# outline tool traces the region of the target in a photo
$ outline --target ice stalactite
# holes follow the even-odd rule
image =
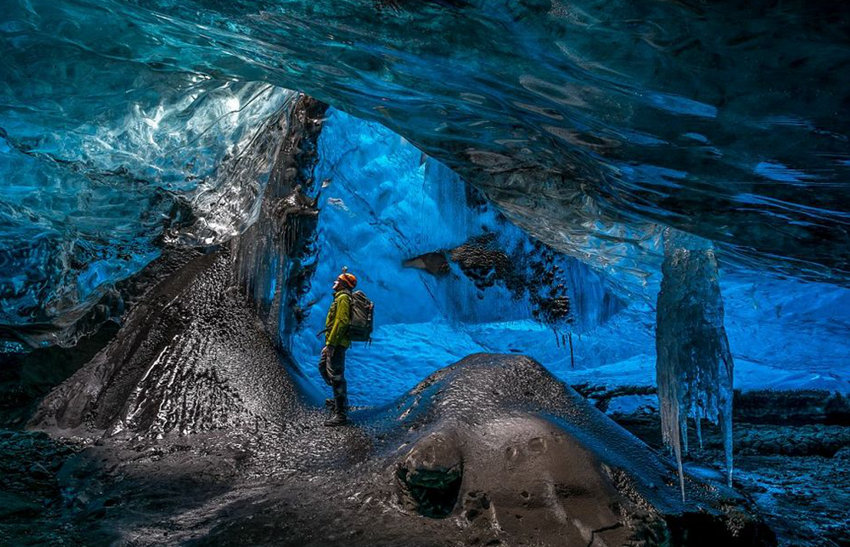
[[[288,346],[288,338],[297,328],[303,318],[299,298],[308,292],[310,280],[314,271],[317,254],[315,244],[317,211],[314,180],[311,174],[318,158],[316,143],[321,130],[327,105],[306,96],[299,96],[287,111],[286,133],[277,152],[274,166],[264,193],[257,220],[247,231],[231,241],[237,277],[240,285],[256,306],[256,311],[271,338],[280,346]]]
[[[657,360],[657,380],[664,442],[674,451],[678,466],[683,499],[684,495],[684,481],[682,473],[682,455],[687,452],[687,418],[692,417],[696,422],[698,438],[701,436],[700,420],[704,418],[720,425],[724,442],[727,481],[731,486],[732,466],[732,416],[733,362],[724,326],[724,310],[718,279],[718,265],[711,242],[703,239],[668,228],[664,234],[664,248],[663,277],[658,297],[656,342]]]

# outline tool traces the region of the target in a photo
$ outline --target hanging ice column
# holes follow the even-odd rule
[[[701,418],[720,424],[724,441],[727,481],[731,485],[732,461],[732,416],[733,362],[724,326],[724,309],[719,286],[717,261],[710,241],[668,228],[664,233],[664,260],[662,268],[663,277],[658,297],[656,342],[657,360],[657,381],[664,441],[672,448],[677,460],[683,499],[684,495],[684,481],[682,473],[682,454],[687,452],[687,419],[692,416],[701,445]]]

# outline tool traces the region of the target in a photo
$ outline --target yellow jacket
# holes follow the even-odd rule
[[[351,343],[348,337],[348,327],[350,322],[351,306],[351,298],[350,291],[344,290],[339,290],[334,293],[334,299],[326,318],[325,341],[325,345],[332,346],[341,346],[348,348]]]

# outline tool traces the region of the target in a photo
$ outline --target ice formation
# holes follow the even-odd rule
[[[372,347],[348,353],[351,396],[354,404],[373,404],[388,401],[451,360],[479,351],[524,352],[542,359],[561,375],[569,371],[570,348],[560,346],[552,326],[562,335],[589,333],[615,314],[623,305],[601,275],[571,257],[559,256],[554,260],[561,275],[551,283],[564,285],[572,305],[570,323],[551,324],[535,320],[528,292],[511,292],[504,281],[495,280],[479,287],[452,261],[447,276],[436,276],[421,269],[403,267],[404,259],[437,249],[452,249],[481,234],[494,235],[493,245],[513,258],[517,271],[528,282],[536,277],[529,263],[536,243],[473,193],[463,180],[439,162],[422,154],[415,146],[377,123],[364,121],[330,108],[319,139],[319,160],[314,171],[319,211],[317,234],[318,257],[310,288],[300,299],[298,307],[308,312],[303,330],[283,336],[307,374],[320,384],[312,365],[322,345],[314,334],[323,328],[324,312],[330,302],[330,286],[342,266],[349,266],[358,277],[360,287],[376,302],[376,328]],[[575,351],[582,369],[593,351],[577,338]]]
[[[264,84],[218,81],[198,75],[162,73],[149,67],[130,67],[114,61],[95,65],[67,58],[64,72],[39,55],[5,77],[5,106],[0,117],[0,171],[4,178],[2,216],[5,236],[0,241],[0,256],[9,269],[2,275],[0,323],[18,327],[16,339],[29,347],[44,343],[72,344],[82,332],[77,328],[91,306],[111,296],[113,284],[137,272],[159,254],[163,237],[188,244],[221,242],[245,229],[255,216],[281,130],[270,126],[280,122],[280,111],[294,93]],[[82,100],[65,88],[85,82],[88,99]],[[5,58],[8,65],[22,51],[12,47]],[[120,308],[105,310],[105,316],[120,315]]]
[[[229,242],[232,251],[237,282],[256,307],[255,312],[278,349],[288,346],[288,338],[301,327],[304,315],[298,299],[308,286],[316,265],[316,227],[318,212],[312,173],[318,158],[316,140],[321,130],[327,105],[300,94],[281,112],[280,123],[285,126],[283,137],[268,155],[273,165],[261,201],[256,219],[249,228]]]
[[[327,0],[212,2],[204,0],[9,0],[0,25],[0,227],[0,351],[74,342],[77,336],[124,311],[118,285],[172,246],[234,245],[243,283],[270,331],[310,373],[328,284],[342,265],[353,267],[379,308],[374,352],[351,352],[352,400],[358,404],[383,404],[441,366],[480,350],[531,354],[563,380],[650,384],[657,364],[666,437],[679,455],[687,445],[687,417],[720,421],[728,444],[732,378],[748,387],[822,387],[846,390],[850,335],[848,160],[845,67],[848,61],[846,5],[814,12],[798,1],[768,9],[748,3],[553,1],[374,2]],[[556,328],[572,334],[569,355],[547,325],[533,320],[531,304],[498,281],[483,290],[451,264],[448,278],[401,266],[404,259],[457,247],[488,232],[508,258],[535,253],[535,239],[556,251],[574,320]],[[294,88],[331,104],[315,163],[292,184],[269,189],[294,93]],[[301,198],[318,201],[318,223],[296,272],[272,255],[294,241],[276,216]],[[252,229],[269,237],[239,247],[238,236]],[[280,207],[263,209],[260,197],[277,191]]]
[[[713,240],[726,261],[783,271],[802,278],[847,283],[846,119],[840,115],[845,86],[838,75],[845,60],[843,6],[815,12],[796,2],[771,11],[749,4],[698,6],[692,3],[572,2],[400,2],[392,10],[372,2],[322,1],[212,3],[198,0],[69,1],[15,0],[7,4],[2,26],[3,74],[0,144],[4,154],[3,172],[19,182],[9,189],[8,233],[22,243],[6,245],[4,253],[19,275],[4,278],[7,323],[51,322],[105,283],[130,274],[157,252],[151,244],[172,207],[172,192],[192,192],[257,129],[281,103],[284,87],[301,90],[363,118],[380,121],[477,186],[517,224],[554,247],[595,265],[636,293],[662,262],[657,224],[665,224]],[[240,214],[212,230],[232,235]]]
[[[674,451],[682,481],[682,454],[688,450],[688,418],[693,419],[700,439],[701,420],[706,419],[720,424],[724,443],[727,480],[731,486],[732,474],[732,413],[733,361],[724,325],[724,310],[718,275],[718,264],[711,242],[668,228],[665,232],[665,256],[661,286],[658,296],[656,345],[658,359],[656,364],[658,393],[664,440]],[[684,498],[684,482],[681,492]]]

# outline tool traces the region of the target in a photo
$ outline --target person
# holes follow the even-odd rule
[[[319,370],[324,380],[333,390],[333,399],[325,402],[332,405],[333,415],[323,424],[326,426],[338,426],[346,424],[348,407],[347,394],[347,384],[344,376],[345,368],[345,354],[351,343],[347,333],[351,318],[351,292],[357,284],[357,278],[352,274],[347,272],[347,268],[343,268],[343,273],[337,277],[332,287],[334,292],[333,301],[328,311],[325,324],[325,343],[319,362]]]

